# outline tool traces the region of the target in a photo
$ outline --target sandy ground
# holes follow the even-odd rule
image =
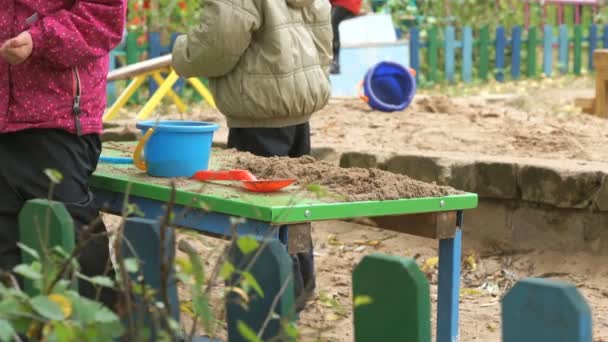
[[[461,341],[481,341],[488,342],[501,341],[500,299],[515,281],[527,277],[539,277],[565,281],[576,285],[588,302],[592,310],[594,329],[594,342],[608,342],[608,289],[606,285],[608,279],[607,256],[599,256],[583,253],[565,253],[545,251],[535,251],[525,254],[506,255],[490,248],[470,248],[465,238],[462,261],[462,283],[460,307],[460,325]],[[437,295],[437,270],[433,260],[437,256],[438,244],[433,240],[385,231],[374,228],[346,222],[324,222],[313,225],[313,236],[317,274],[317,287],[316,296],[301,315],[300,325],[301,341],[322,341],[349,342],[354,340],[353,335],[351,281],[352,270],[365,255],[373,253],[383,253],[415,259],[427,275],[431,285],[432,322],[433,336],[435,336]],[[205,263],[207,273],[211,272],[225,245],[225,241],[192,233],[180,233],[177,240],[185,240],[198,251]],[[179,286],[183,325],[191,327],[190,294],[188,290]],[[211,291],[214,310],[217,317],[222,317],[222,301],[223,285],[217,282]],[[116,226],[118,217],[109,215],[106,219],[110,226]],[[221,327],[216,334],[217,338],[226,338],[225,330]],[[364,246],[360,242],[373,242],[381,242],[375,247]],[[178,257],[185,255],[178,251]]]
[[[608,163],[608,120],[582,114],[574,105],[574,98],[592,95],[592,81],[587,78],[562,78],[554,80],[528,81],[480,87],[437,89],[418,95],[415,104],[405,111],[398,113],[373,112],[359,100],[335,99],[312,120],[314,146],[333,147],[340,150],[391,153],[410,151],[430,151],[449,154],[506,156],[551,159],[566,163],[576,160],[590,160]],[[500,298],[513,282],[523,277],[551,277],[576,284],[593,309],[594,342],[608,341],[608,278],[607,257],[563,252],[534,251],[527,254],[506,255],[487,249],[468,249],[466,240],[463,258],[472,255],[476,266],[472,271],[470,262],[464,262],[463,287],[460,315],[461,341],[500,341]],[[329,222],[314,225],[313,237],[315,242],[318,277],[317,297],[302,315],[300,326],[305,336],[302,341],[353,341],[351,301],[351,270],[363,256],[372,252],[390,253],[416,259],[421,265],[438,254],[436,241],[405,235],[396,235],[349,223]],[[168,116],[220,122],[224,119],[215,111],[202,107],[193,109],[190,114]],[[195,244],[203,257],[218,251],[218,239],[203,238]],[[436,303],[436,270],[429,270],[428,275],[432,285],[433,317]],[[383,240],[376,248],[358,246],[356,240]],[[226,141],[227,130],[223,125],[215,140]],[[488,291],[498,284],[499,292]],[[184,292],[181,297],[187,301],[189,295]]]
[[[608,162],[608,120],[581,113],[574,105],[574,98],[593,96],[592,80],[588,78],[561,78],[538,81],[524,81],[505,84],[494,84],[478,88],[455,88],[427,90],[417,96],[415,102],[403,112],[387,113],[373,111],[359,99],[332,99],[327,107],[314,115],[311,121],[313,147],[332,147],[341,151],[357,151],[389,154],[403,152],[430,151],[441,154],[469,156],[481,155],[552,159],[563,159]],[[216,111],[202,106],[194,107],[186,114],[175,114],[173,106],[168,106],[165,110],[157,113],[163,117],[195,119],[218,122],[222,127],[215,137],[216,141],[227,141],[227,131],[223,117]]]

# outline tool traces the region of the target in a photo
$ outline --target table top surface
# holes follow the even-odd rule
[[[182,178],[173,179],[176,188],[175,204],[190,207],[273,223],[291,223],[311,221],[352,219],[367,217],[428,213],[472,209],[477,206],[478,198],[476,194],[468,193],[443,197],[356,202],[346,202],[323,196],[299,186],[292,186],[279,192],[262,194],[247,191],[236,182],[228,183],[211,183]],[[170,200],[171,193],[171,179],[152,177],[129,164],[110,164],[100,163],[91,180],[91,185],[94,189],[122,193],[128,192],[128,195],[166,202]],[[132,143],[113,143],[104,143],[103,156],[130,156],[134,147]],[[220,156],[223,150],[213,149],[209,169],[214,170],[224,170]]]

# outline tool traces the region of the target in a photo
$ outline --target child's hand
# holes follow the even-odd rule
[[[26,31],[13,38],[6,41],[0,48],[0,56],[9,63],[13,65],[17,65],[23,63],[29,58],[32,53],[33,47],[33,43],[32,38],[29,32]]]

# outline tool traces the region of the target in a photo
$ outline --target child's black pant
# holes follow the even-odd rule
[[[311,150],[310,137],[310,127],[308,123],[299,125],[277,128],[232,128],[229,130],[228,143],[228,147],[247,152],[260,156],[265,157],[279,156],[295,158],[310,154]],[[295,296],[298,300],[298,310],[302,309],[307,296],[313,293],[315,286],[314,257],[311,245],[311,249],[309,253],[299,253],[292,256],[294,275]]]
[[[331,18],[333,33],[333,59],[335,63],[339,65],[340,61],[339,59],[340,49],[340,40],[339,27],[340,23],[346,20],[353,18],[355,15],[347,9],[340,6],[333,6],[331,12]]]
[[[42,130],[29,130],[6,134],[0,134],[0,160],[2,164],[0,168],[0,269],[10,270],[21,261],[20,251],[17,245],[19,238],[18,215],[25,202],[31,199],[48,198],[50,180],[44,173],[45,168],[56,169],[62,174],[63,178],[53,191],[53,200],[63,202],[73,219],[77,238],[85,225],[96,224],[91,232],[105,232],[105,226],[99,217],[99,209],[88,186],[89,178],[96,168],[101,149],[101,141],[98,135],[77,136],[61,130],[40,129]],[[105,235],[89,242],[78,259],[81,267],[81,272],[88,276],[101,275],[105,273],[109,260],[109,250],[108,239]],[[103,288],[100,300],[113,309],[117,293]],[[97,290],[87,282],[81,281],[78,286],[82,295],[91,298],[95,298]],[[109,267],[108,277],[114,277],[113,268]]]

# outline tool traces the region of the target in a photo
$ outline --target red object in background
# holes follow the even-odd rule
[[[181,9],[184,10],[187,8],[187,5],[185,1],[180,1],[179,4],[178,4]]]
[[[344,8],[348,10],[354,14],[354,15],[358,15],[360,11],[361,7],[362,0],[330,0],[331,5],[334,6],[339,6]]]

